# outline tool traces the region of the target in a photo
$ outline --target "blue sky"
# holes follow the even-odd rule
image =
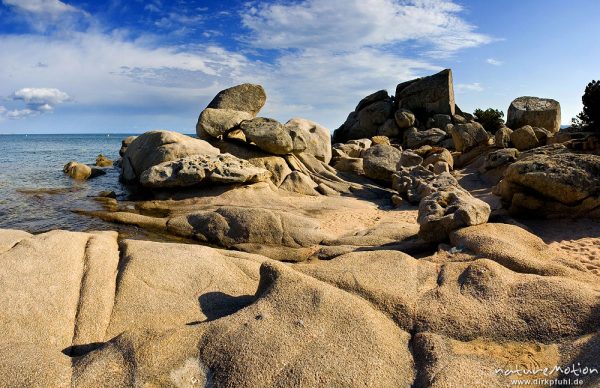
[[[83,133],[138,132],[159,128],[193,133],[198,114],[219,90],[245,81],[265,85],[269,99],[260,115],[286,121],[294,116],[312,119],[332,129],[337,128],[362,97],[381,88],[393,92],[397,83],[446,68],[453,68],[457,103],[464,111],[490,107],[506,110],[512,99],[526,94],[560,100],[564,124],[581,110],[581,96],[588,81],[600,78],[599,1],[517,0],[326,0],[216,1],[114,0],[108,1],[0,0],[0,133]]]

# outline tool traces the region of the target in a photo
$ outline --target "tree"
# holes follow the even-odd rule
[[[577,115],[577,117],[572,120],[573,126],[579,128],[600,131],[600,81],[592,80],[586,87],[584,94],[582,97],[583,108],[582,112]]]
[[[474,111],[474,115],[477,117],[477,121],[483,126],[486,131],[493,133],[504,126],[504,119],[503,121],[504,113],[496,109],[490,108],[483,110],[478,108]]]

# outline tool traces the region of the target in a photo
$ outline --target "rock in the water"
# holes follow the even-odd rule
[[[394,116],[395,122],[400,129],[405,129],[411,127],[415,124],[416,119],[414,114],[409,110],[405,109],[401,109],[397,110]]]
[[[63,172],[67,174],[72,178],[78,180],[85,180],[106,174],[106,172],[100,169],[91,167],[87,165],[73,161],[71,161],[63,167]]]
[[[267,152],[278,155],[284,155],[290,153],[293,149],[293,140],[289,133],[281,123],[273,119],[265,118],[256,118],[252,120],[242,122],[240,126],[248,141],[252,142],[261,149]]]
[[[266,102],[267,96],[262,86],[253,84],[245,83],[224,90],[218,93],[208,105],[207,108],[219,109],[228,109],[230,110],[246,112],[255,117]]]
[[[600,217],[600,156],[588,154],[577,154],[568,152],[561,147],[546,153],[534,153],[524,157],[509,166],[505,172],[504,178],[495,189],[495,193],[501,196],[512,212],[528,212],[533,215],[542,216],[562,215],[574,217],[579,216]]]
[[[197,136],[202,137],[201,134],[204,133],[216,138],[221,137],[231,130],[239,126],[240,123],[245,120],[250,120],[254,117],[251,113],[229,109],[221,109],[207,108],[200,114],[196,127]]]
[[[228,154],[214,155],[196,155],[162,163],[151,167],[143,172],[140,178],[140,182],[144,187],[159,188],[192,187],[212,182],[221,183],[254,183],[269,180],[271,173],[265,169],[255,166],[247,161]]]
[[[366,176],[372,179],[387,181],[392,181],[392,175],[396,170],[397,165],[401,157],[401,151],[391,145],[379,144],[371,147],[364,153],[363,160],[363,168]]]
[[[332,158],[331,141],[331,135],[328,129],[312,121],[295,117],[287,122],[284,127],[289,133],[293,142],[293,152],[304,152],[312,155],[319,160],[329,164]]]
[[[551,99],[524,96],[513,100],[508,109],[507,120],[506,125],[511,128],[519,128],[528,125],[535,127],[542,127],[553,133],[559,132],[561,123],[561,109],[558,101]]]
[[[467,124],[459,124],[454,126],[451,133],[455,148],[458,152],[466,152],[480,145],[487,145],[489,142],[489,135],[480,123],[469,123]]]
[[[434,75],[405,82],[397,85],[395,97],[397,108],[404,108],[413,111],[423,110],[427,113],[453,115],[455,114],[455,105],[452,74],[451,69],[446,69]]]
[[[413,127],[405,131],[404,136],[404,143],[406,148],[413,149],[418,148],[425,145],[436,145],[443,141],[447,136],[446,132],[438,128],[434,128],[426,130],[420,131]]]
[[[509,148],[511,145],[511,135],[513,131],[509,128],[507,127],[503,127],[499,129],[495,133],[494,137],[495,141],[495,146],[501,148]]]
[[[514,131],[510,134],[510,138],[511,142],[517,150],[522,151],[528,150],[535,147],[539,146],[539,141],[532,127],[528,125],[526,125]]]
[[[74,161],[70,161],[70,162],[66,164],[63,168],[63,172],[69,175],[71,178],[79,180],[87,180],[91,175],[92,171],[91,167],[84,164],[78,163]]]
[[[435,192],[422,199],[419,205],[419,209],[418,222],[420,226],[419,235],[423,240],[430,242],[438,242],[446,240],[451,232],[464,227],[487,223],[491,210],[488,204],[472,196],[466,191],[462,189],[453,189],[445,191],[443,190]]]
[[[97,156],[95,164],[98,167],[112,167],[113,165],[113,161],[101,154]]]
[[[318,196],[319,192],[315,191],[318,186],[310,177],[303,173],[299,171],[294,171],[288,175],[279,188],[287,191],[294,192],[306,195],[314,196]]]
[[[151,167],[162,163],[179,159],[194,155],[215,156],[220,153],[219,149],[212,146],[208,142],[190,137],[176,132],[168,131],[151,131],[138,136],[128,147],[123,158],[121,176],[125,182],[138,182],[142,173]]]

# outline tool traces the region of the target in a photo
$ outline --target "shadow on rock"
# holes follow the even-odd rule
[[[207,321],[215,320],[235,313],[245,307],[251,304],[255,301],[255,295],[249,295],[233,296],[220,292],[209,292],[202,295],[198,298],[200,308],[203,314],[207,317]],[[195,324],[200,322],[187,323],[189,324]]]

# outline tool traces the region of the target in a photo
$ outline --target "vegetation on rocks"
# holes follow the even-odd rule
[[[600,80],[592,80],[586,87],[584,94],[582,97],[583,109],[572,122],[573,126],[585,130],[589,129],[597,131],[600,131]]]
[[[477,121],[484,127],[486,131],[494,133],[504,126],[504,119],[503,121],[504,113],[498,109],[489,108],[485,110],[479,108],[474,111],[474,115],[477,117]]]

